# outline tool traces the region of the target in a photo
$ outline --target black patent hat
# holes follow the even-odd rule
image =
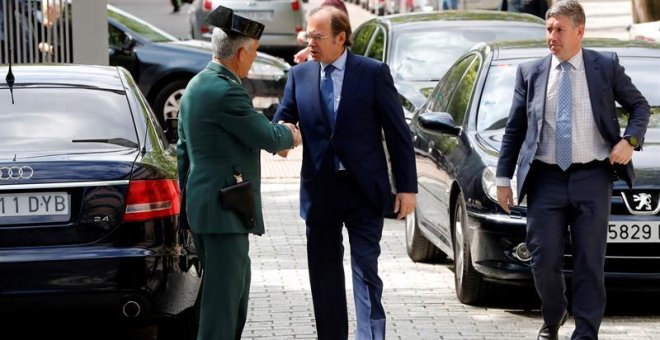
[[[221,6],[219,6],[206,17],[205,21],[210,24],[219,28],[229,35],[236,34],[259,40],[266,26],[256,21],[234,14],[233,10],[229,8]]]

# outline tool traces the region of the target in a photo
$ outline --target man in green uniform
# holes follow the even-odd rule
[[[250,281],[250,265],[248,237],[249,233],[261,235],[264,231],[260,195],[260,149],[274,152],[295,147],[300,141],[300,134],[293,124],[272,124],[265,116],[254,109],[248,94],[241,85],[241,78],[246,76],[256,55],[258,41],[264,28],[262,24],[234,15],[231,9],[220,7],[208,15],[207,21],[216,27],[212,34],[213,60],[191,80],[181,101],[179,118],[178,167],[180,185],[186,196],[185,210],[204,271],[198,340],[240,339],[246,319]],[[254,205],[253,215],[246,220],[240,214],[228,207],[228,198],[221,195],[220,190],[234,185],[241,180],[252,183],[251,196],[241,192],[243,199],[238,201],[239,208]],[[240,173],[240,180],[234,177]]]

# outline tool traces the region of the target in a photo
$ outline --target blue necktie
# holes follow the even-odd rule
[[[334,99],[333,86],[331,74],[336,68],[330,64],[325,67],[324,72],[324,76],[321,82],[321,97],[323,105],[324,112],[330,125],[333,130],[334,128],[335,119],[334,106]]]
[[[572,163],[572,125],[571,121],[572,111],[572,95],[570,75],[569,71],[571,67],[570,62],[562,62],[560,65],[561,68],[557,92],[556,132],[556,161],[558,166],[565,171]]]

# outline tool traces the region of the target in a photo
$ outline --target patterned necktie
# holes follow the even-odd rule
[[[333,86],[331,74],[336,68],[330,64],[325,67],[324,72],[324,76],[321,82],[321,97],[323,105],[324,110],[329,124],[334,129],[335,118],[334,107],[334,99]]]
[[[556,131],[556,159],[557,165],[565,172],[572,163],[572,125],[571,121],[572,117],[572,95],[570,73],[571,64],[567,61],[560,64],[561,70],[560,72],[557,93]]]

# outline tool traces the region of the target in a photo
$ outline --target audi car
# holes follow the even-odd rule
[[[374,18],[359,26],[352,35],[352,52],[385,62],[390,68],[408,123],[414,111],[424,103],[429,92],[455,60],[476,43],[484,41],[537,39],[545,37],[545,25],[542,19],[528,14],[524,14],[490,11],[445,11],[429,13],[414,13]]]
[[[459,58],[438,83],[423,106],[414,115],[411,124],[417,163],[419,189],[417,209],[406,221],[406,249],[412,261],[431,262],[451,258],[455,265],[456,294],[461,303],[478,304],[499,293],[494,283],[529,285],[531,281],[530,263],[531,255],[525,243],[526,205],[525,200],[508,215],[497,204],[495,175],[499,152],[513,97],[517,65],[549,54],[545,41],[481,43]],[[633,41],[628,42],[609,39],[586,39],[583,44],[586,48],[616,52],[627,73],[652,107],[652,113],[642,152],[634,152],[633,159],[637,180],[631,191],[622,180],[615,181],[612,194],[610,223],[607,227],[608,241],[605,268],[608,288],[658,289],[660,285],[660,125],[660,79],[654,71],[660,69],[660,45]],[[570,279],[571,265],[570,241],[567,237],[564,269]],[[625,128],[627,121],[625,112],[619,107],[620,125]]]
[[[96,320],[164,320],[162,338],[194,339],[199,312],[198,296],[202,273],[190,230],[179,225],[181,193],[177,183],[175,147],[166,139],[139,88],[126,70],[118,67],[26,65],[0,68],[0,73],[8,81],[0,84],[0,135],[4,141],[0,146],[0,297],[1,313],[22,313],[51,315],[94,315]]]

